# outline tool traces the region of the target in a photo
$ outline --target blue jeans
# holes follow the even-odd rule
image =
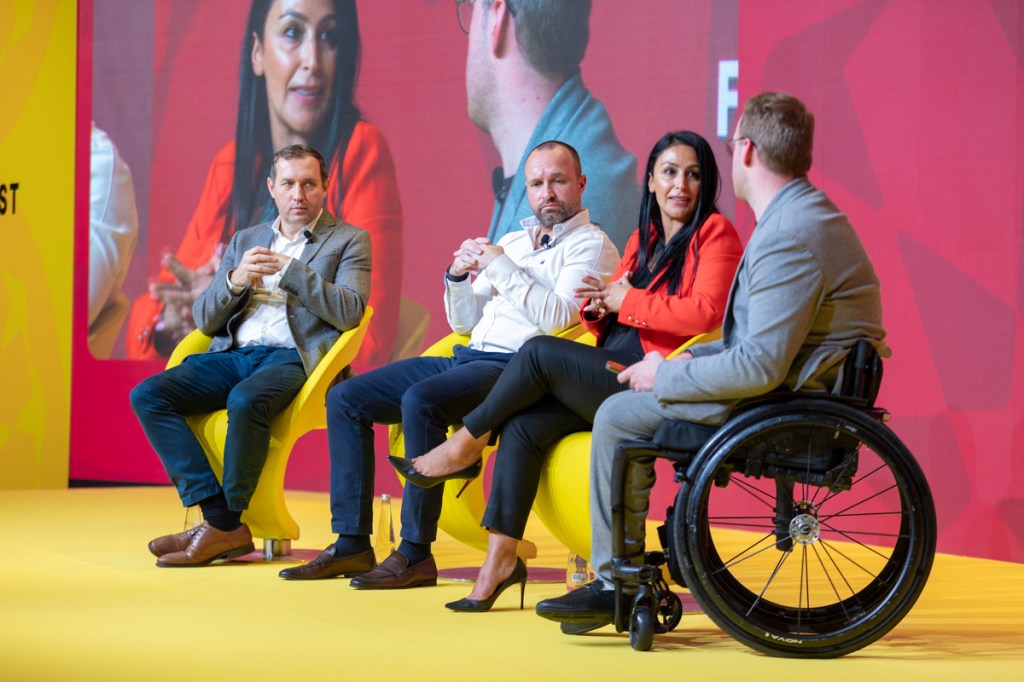
[[[333,532],[345,535],[370,535],[372,531],[372,510],[375,467],[373,423],[402,424],[405,442],[405,457],[412,458],[425,454],[445,440],[449,426],[461,422],[462,417],[482,401],[497,380],[512,354],[479,352],[458,345],[454,357],[420,357],[403,360],[346,380],[332,388],[327,395],[327,423],[331,465],[330,490]],[[401,507],[401,538],[412,542],[432,543],[435,539],[442,504],[443,486],[426,489],[406,484]]]
[[[182,364],[146,379],[130,392],[131,405],[151,445],[160,458],[184,505],[188,507],[222,491],[232,512],[247,508],[266,460],[270,438],[270,421],[289,404],[305,382],[307,376],[297,350],[265,346],[251,346],[218,352],[197,354],[187,357]],[[219,483],[199,442],[187,424],[185,417],[225,409],[229,412],[224,457],[223,483]]]

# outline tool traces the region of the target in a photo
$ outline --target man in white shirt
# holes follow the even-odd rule
[[[467,346],[455,346],[454,357],[420,357],[403,360],[343,382],[327,393],[327,413],[331,468],[332,529],[339,537],[312,562],[280,571],[285,579],[319,579],[353,575],[352,586],[363,589],[394,589],[436,584],[437,571],[430,547],[435,538],[442,501],[442,486],[426,489],[407,485],[403,499],[400,547],[377,567],[370,543],[374,473],[373,423],[402,424],[407,458],[419,457],[444,441],[448,430],[485,397],[516,350],[531,337],[559,332],[577,323],[582,301],[573,293],[585,275],[608,279],[618,263],[618,251],[603,231],[591,223],[580,202],[586,183],[576,150],[562,142],[548,141],[536,146],[526,162],[526,189],[534,215],[522,221],[523,229],[509,233],[494,245],[485,238],[468,239],[459,246],[445,274],[445,309],[453,331],[471,336]],[[461,472],[462,478],[478,475],[478,470]]]
[[[157,538],[148,544],[159,566],[200,566],[253,551],[252,535],[240,518],[255,489],[268,452],[270,421],[291,402],[310,374],[343,331],[356,327],[364,315],[370,287],[370,240],[367,232],[335,219],[323,207],[327,177],[323,156],[305,145],[293,145],[276,152],[267,185],[281,215],[275,220],[238,231],[229,244],[217,273],[191,309],[198,329],[213,338],[208,351],[187,357],[182,364],[142,381],[131,393],[132,407],[186,507],[198,503],[206,521],[196,529]],[[223,479],[220,483],[184,417],[228,408]]]

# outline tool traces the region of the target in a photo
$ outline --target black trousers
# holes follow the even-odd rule
[[[615,375],[604,368],[608,359],[628,365],[641,359],[636,353],[606,350],[587,346],[560,338],[544,336],[531,339],[517,352],[485,400],[463,418],[463,425],[476,437],[490,430],[501,437],[495,462],[490,495],[482,522],[483,526],[521,540],[538,487],[543,461],[548,451],[559,439],[574,432],[591,430],[597,409],[606,398],[629,387],[618,383]]]

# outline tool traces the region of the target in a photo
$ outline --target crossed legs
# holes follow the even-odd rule
[[[501,442],[495,465],[491,493],[482,524],[490,530],[488,553],[469,598],[477,601],[488,598],[515,569],[516,550],[536,494],[542,465],[549,449],[563,436],[590,428],[594,414],[604,398],[624,389],[604,367],[606,361],[634,362],[636,354],[611,352],[552,337],[538,337],[527,342],[511,362],[486,400],[463,418],[464,428],[418,461],[415,467],[428,475],[442,475],[461,468],[479,459],[494,430],[500,430]]]
[[[339,535],[337,541],[309,564],[284,570],[279,574],[286,579],[317,579],[354,574],[351,586],[363,589],[401,588],[436,584],[437,570],[429,547],[435,539],[444,491],[407,486],[402,500],[402,542],[397,550],[376,567],[368,539],[372,530],[372,506],[375,465],[373,424],[403,424],[406,456],[413,459],[443,441],[451,424],[459,422],[462,416],[485,397],[504,368],[509,356],[457,348],[455,357],[419,357],[397,362],[345,381],[331,389],[327,396],[328,437],[331,461],[331,506],[333,531]]]
[[[427,476],[440,476],[456,471],[480,459],[483,449],[492,438],[493,432],[514,415],[550,397],[590,423],[604,398],[624,389],[604,367],[608,360],[631,363],[639,359],[638,355],[627,352],[616,352],[587,346],[556,337],[544,336],[529,339],[514,357],[486,400],[463,417],[464,428],[415,462],[415,469]]]

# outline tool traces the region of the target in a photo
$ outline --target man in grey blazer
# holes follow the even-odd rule
[[[611,474],[613,457],[619,442],[650,438],[663,419],[679,419],[709,425],[722,425],[738,400],[758,396],[783,386],[791,390],[828,393],[840,386],[842,361],[857,339],[868,338],[883,357],[891,355],[882,338],[880,285],[866,252],[848,220],[806,177],[811,165],[814,119],[798,99],[783,93],[761,93],[746,104],[734,137],[727,142],[732,159],[732,177],[736,196],[749,204],[757,221],[731,288],[720,341],[694,348],[669,362],[655,352],[618,375],[634,389],[605,400],[596,416],[592,442],[591,489],[592,562],[599,577],[591,585],[558,598],[538,602],[537,614],[562,623],[563,633],[578,634],[611,623],[614,617],[611,565]],[[628,561],[642,564],[649,493],[654,483],[654,464],[640,469],[627,484],[625,540]]]
[[[142,381],[131,393],[132,407],[186,507],[199,504],[206,521],[196,529],[157,538],[148,544],[159,566],[200,566],[253,551],[252,535],[242,519],[267,457],[270,421],[291,402],[309,375],[345,329],[356,327],[363,316],[370,291],[371,248],[368,233],[334,218],[323,207],[327,177],[323,156],[305,145],[293,145],[276,152],[267,183],[279,211],[278,219],[238,231],[228,245],[218,272],[191,310],[199,331],[214,337],[207,352],[188,357],[182,364]],[[224,458],[223,484],[218,481],[200,445],[183,418],[227,407],[229,416]]]

